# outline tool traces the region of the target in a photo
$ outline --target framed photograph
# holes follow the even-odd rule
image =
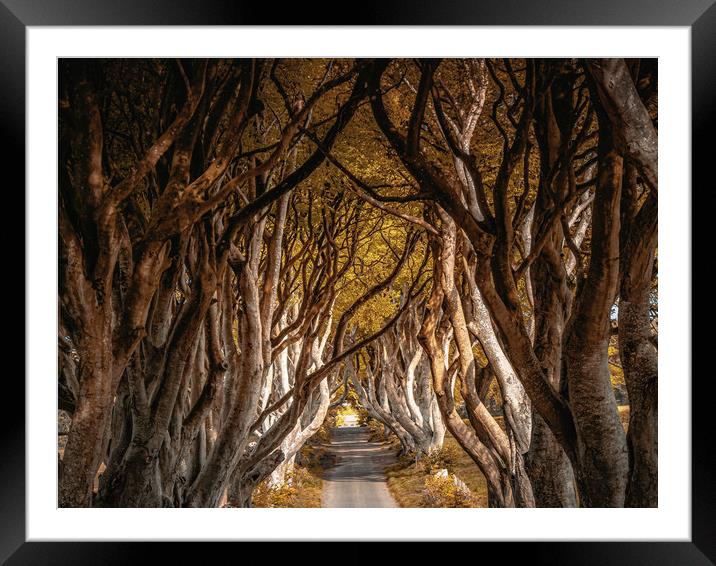
[[[692,243],[710,242],[709,221],[692,219],[692,185],[709,189],[716,88],[716,10],[711,0],[535,3],[516,0],[493,6],[385,2],[361,6],[354,21],[340,21],[334,7],[273,9],[244,3],[37,1],[1,0],[2,111],[8,169],[25,189],[25,383],[6,378],[7,397],[25,413],[6,420],[2,461],[0,558],[8,564],[122,564],[146,561],[147,541],[161,541],[165,559],[185,563],[205,560],[206,546],[170,542],[321,542],[347,542],[351,556],[370,556],[372,542],[486,542],[478,552],[541,564],[716,564],[716,485],[708,372],[692,379],[692,340],[707,353],[711,331],[691,334],[692,293],[708,313],[711,291],[692,292],[692,263],[708,264],[710,252],[692,253]],[[406,559],[420,559],[424,547],[407,544]]]

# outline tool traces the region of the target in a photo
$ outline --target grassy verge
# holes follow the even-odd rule
[[[252,501],[253,506],[259,508],[321,508],[322,476],[325,470],[335,465],[335,456],[325,450],[327,432],[322,429],[303,446],[297,456],[293,471],[286,479],[286,483],[279,487],[269,488],[267,480],[263,482],[255,489]]]
[[[308,508],[321,506],[321,500],[322,480],[304,467],[296,465],[293,471],[287,479],[286,483],[278,487],[270,488],[265,480],[253,491],[252,506],[258,508]]]
[[[403,457],[394,465],[386,469],[389,489],[400,506],[409,508],[430,507],[487,507],[487,489],[485,479],[481,472],[452,436],[446,433],[443,449],[434,456],[424,457],[416,462],[413,458]],[[447,469],[449,474],[453,474],[465,483],[470,490],[470,496],[462,495],[455,489],[451,481],[437,481],[433,474],[441,469]]]

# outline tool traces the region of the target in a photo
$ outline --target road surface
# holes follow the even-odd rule
[[[369,433],[365,427],[337,427],[331,430],[331,443],[329,450],[337,456],[337,465],[324,473],[323,486],[322,507],[331,508],[356,508],[399,507],[388,490],[384,469],[396,460],[392,449],[381,443],[368,441]]]

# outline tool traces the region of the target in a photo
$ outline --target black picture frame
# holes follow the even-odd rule
[[[114,25],[317,25],[451,25],[690,26],[692,41],[692,185],[709,193],[710,202],[715,204],[711,164],[713,160],[709,133],[714,131],[716,110],[716,5],[713,0],[542,0],[503,0],[487,3],[465,0],[441,4],[424,0],[364,2],[350,10],[339,11],[338,3],[325,5],[299,3],[271,7],[264,3],[223,0],[121,0],[0,0],[0,126],[3,130],[3,169],[15,176],[13,194],[24,195],[24,168],[17,165],[25,162],[25,34],[27,26]],[[464,543],[481,545],[479,560],[492,560],[485,553],[509,557],[509,562],[525,561],[530,564],[687,565],[716,564],[716,459],[709,443],[712,427],[711,376],[705,373],[692,380],[692,542]],[[162,563],[204,563],[217,546],[134,542],[80,543],[25,543],[25,450],[24,405],[14,414],[3,408],[0,418],[6,421],[0,430],[2,451],[0,458],[0,560],[9,565],[32,564],[145,564],[148,543],[162,553]],[[358,562],[379,555],[364,547],[379,543],[350,543],[339,550],[345,561]],[[4,376],[3,395],[4,399],[24,399],[24,383],[17,377]],[[706,351],[711,332],[693,332],[692,351]],[[414,544],[401,551],[404,561],[425,555],[424,545]],[[282,548],[278,551],[284,556],[306,555],[305,545],[295,550]],[[320,548],[309,552],[315,562],[316,552],[333,554],[323,542]],[[692,230],[704,225],[692,217]],[[693,191],[689,186],[684,192],[684,198],[691,198]],[[340,15],[350,13],[350,22]],[[693,232],[694,244],[701,238]]]

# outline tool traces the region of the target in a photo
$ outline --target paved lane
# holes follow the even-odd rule
[[[332,508],[341,507],[354,508],[399,507],[388,490],[384,469],[396,460],[393,451],[384,444],[368,441],[369,433],[366,427],[338,427],[331,430],[331,444],[329,450],[336,454],[338,458],[336,466],[326,471],[323,482],[322,507]]]

